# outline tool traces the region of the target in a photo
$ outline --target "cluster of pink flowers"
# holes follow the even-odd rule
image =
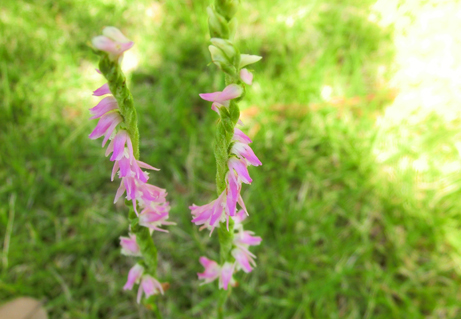
[[[139,225],[149,228],[151,234],[154,230],[167,232],[160,226],[174,224],[167,221],[170,207],[166,199],[167,194],[165,190],[147,183],[150,175],[141,169],[158,170],[158,169],[136,159],[134,155],[132,141],[127,130],[118,127],[123,121],[117,101],[111,92],[107,83],[93,92],[93,96],[99,96],[110,95],[105,97],[94,107],[90,109],[92,115],[91,119],[100,119],[93,132],[89,136],[92,140],[104,136],[102,144],[103,148],[110,139],[106,152],[106,156],[111,155],[110,160],[114,162],[111,178],[112,182],[117,174],[121,180],[120,185],[116,193],[114,203],[126,193],[125,199],[132,201],[134,210],[139,219]],[[109,53],[110,57],[120,61],[124,52],[133,46],[133,42],[129,41],[116,27],[106,27],[103,31],[104,35],[93,38],[93,45],[98,49]],[[138,297],[139,302],[143,292],[148,296],[159,292],[163,294],[163,290],[159,282],[150,275],[144,274],[144,268],[137,263],[129,272],[127,282],[123,289],[132,289],[133,285],[140,282]],[[135,234],[130,233],[128,237],[120,237],[123,255],[142,256]],[[141,211],[137,212],[139,207]]]
[[[248,171],[248,165],[257,166],[262,164],[250,147],[251,139],[238,128],[234,128],[234,133],[231,143],[230,156],[227,163],[229,170],[226,176],[226,188],[214,201],[202,206],[191,205],[192,222],[201,226],[201,229],[206,228],[210,230],[210,236],[214,229],[225,221],[229,230],[229,218],[234,219],[234,238],[232,254],[235,259],[234,263],[226,262],[222,265],[204,257],[200,257],[200,262],[205,268],[204,272],[198,274],[199,279],[204,279],[204,284],[219,278],[219,287],[227,290],[229,284],[233,286],[234,282],[232,277],[233,273],[241,269],[245,272],[251,272],[255,265],[254,256],[249,250],[249,246],[259,245],[262,239],[253,235],[251,231],[245,231],[241,223],[248,213],[240,193],[243,183],[250,184],[252,180]],[[239,84],[230,84],[223,91],[217,92],[200,94],[201,99],[212,102],[211,109],[219,114],[219,107],[229,107],[231,100],[240,97],[244,90]],[[249,64],[259,61],[262,57],[242,54],[240,68]],[[253,75],[246,69],[240,69],[240,79],[248,85],[252,85]],[[242,209],[237,213],[237,202]],[[239,119],[239,124],[244,125]]]
[[[245,231],[241,222],[247,217],[247,213],[243,210],[240,210],[236,215],[232,217],[234,221],[234,235],[232,255],[235,259],[234,263],[225,262],[222,266],[218,265],[216,262],[205,257],[200,257],[200,262],[205,269],[203,273],[198,273],[198,278],[203,280],[202,284],[210,283],[216,279],[219,279],[219,288],[227,290],[229,285],[234,286],[236,281],[233,278],[233,273],[241,269],[242,270],[247,273],[251,272],[256,265],[254,259],[256,256],[249,251],[249,246],[259,245],[262,240],[260,236],[252,236],[255,234],[250,231]]]

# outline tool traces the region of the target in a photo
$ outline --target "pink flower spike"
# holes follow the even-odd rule
[[[137,303],[139,304],[141,300],[141,298],[144,292],[146,298],[148,298],[153,295],[157,294],[160,292],[163,296],[164,290],[163,292],[163,288],[159,282],[153,277],[149,275],[144,275],[142,278],[141,284],[140,284],[137,297]]]
[[[99,118],[105,114],[110,111],[118,108],[118,105],[116,99],[112,96],[108,96],[103,99],[94,107],[90,109],[90,113],[93,115],[90,119],[94,119]]]
[[[90,139],[96,139],[104,135],[109,136],[108,132],[112,133],[113,129],[115,129],[115,126],[119,124],[122,120],[121,115],[117,112],[113,113],[109,113],[102,116],[99,121],[96,127],[93,131],[89,136]]]
[[[128,279],[124,287],[122,288],[125,290],[130,290],[132,289],[134,284],[139,282],[139,281],[141,278],[144,271],[144,269],[141,265],[137,264],[131,268],[128,274]]]
[[[245,162],[241,160],[234,157],[233,157],[228,160],[228,166],[231,171],[234,170],[237,172],[238,176],[239,179],[243,182],[247,184],[249,184],[253,181],[249,175],[247,167]]]
[[[219,288],[224,288],[222,289],[227,290],[229,284],[233,285],[233,280],[232,276],[234,271],[234,264],[228,263],[230,262],[225,262],[221,269],[221,273],[220,277]]]
[[[199,285],[201,285],[212,282],[213,281],[220,276],[221,272],[221,268],[216,262],[205,257],[200,257],[199,261],[203,266],[205,269],[203,273],[198,273],[198,279],[203,279],[204,281]]]
[[[238,142],[237,142],[235,143],[234,143],[231,149],[231,152],[241,158],[245,158],[250,164],[254,166],[258,166],[262,165],[261,161],[257,158],[250,146],[246,144]]]
[[[128,235],[131,237],[120,237],[120,243],[122,247],[122,251],[120,252],[124,255],[131,256],[141,256],[140,248],[139,247],[136,241],[136,235],[130,234]]]
[[[248,144],[253,142],[252,141],[245,133],[244,133],[239,129],[235,127],[234,130],[233,140],[238,141],[242,143]]]
[[[108,83],[104,84],[104,85],[97,89],[93,92],[93,96],[102,96],[107,94],[111,94]]]
[[[243,82],[249,85],[251,85],[253,80],[253,74],[245,68],[240,70],[240,77]]]

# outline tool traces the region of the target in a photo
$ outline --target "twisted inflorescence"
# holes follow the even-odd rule
[[[91,119],[99,119],[98,125],[89,136],[92,140],[104,136],[102,147],[109,141],[106,153],[114,163],[111,180],[118,176],[120,180],[120,185],[116,193],[114,203],[123,196],[127,201],[131,201],[132,209],[130,213],[130,229],[128,237],[120,237],[120,242],[122,249],[122,254],[131,256],[140,257],[139,262],[132,267],[128,274],[128,280],[123,288],[131,290],[135,284],[139,282],[138,299],[139,304],[143,293],[148,297],[155,294],[164,292],[162,284],[156,279],[157,257],[157,251],[151,236],[154,230],[166,232],[161,227],[172,223],[167,221],[170,207],[166,199],[166,190],[148,183],[149,175],[145,170],[159,170],[139,160],[139,135],[137,127],[137,117],[131,94],[126,85],[126,80],[120,67],[124,52],[132,47],[134,43],[127,39],[116,27],[106,27],[103,31],[103,35],[93,38],[93,44],[101,58],[98,73],[102,74],[107,80],[106,84],[94,91],[93,96],[105,96],[96,106],[90,109],[92,115]]]

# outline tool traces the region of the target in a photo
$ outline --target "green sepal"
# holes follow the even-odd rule
[[[219,38],[211,38],[210,41],[214,46],[218,48],[230,59],[232,59],[236,54],[240,55],[237,49],[233,44],[231,41]]]
[[[220,68],[223,72],[227,73],[233,77],[235,77],[237,72],[237,71],[236,67],[232,64],[234,59],[229,58],[222,50],[217,47],[213,45],[209,46],[210,55],[211,53],[212,62]]]
[[[229,39],[232,40],[234,39],[236,33],[237,27],[237,22],[236,18],[232,18],[228,23],[229,33]]]
[[[207,9],[208,17],[209,15],[208,21],[209,29],[211,38],[229,38],[229,30],[228,25],[226,20],[223,16],[216,12],[216,10],[211,6],[210,5]]]
[[[239,50],[235,47],[231,41],[219,38],[212,38],[210,41],[212,42],[213,46],[221,50],[227,59],[227,61],[231,63],[235,69],[235,72],[232,74],[235,74],[239,68],[240,60],[240,54]]]
[[[234,128],[237,123],[239,119],[240,115],[239,107],[235,101],[231,100],[230,103],[229,107],[230,119],[232,121]]]

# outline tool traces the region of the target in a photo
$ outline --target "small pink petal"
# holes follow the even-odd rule
[[[144,271],[144,269],[141,265],[137,264],[131,268],[128,275],[128,279],[124,287],[122,288],[125,290],[130,290],[134,287],[132,286],[139,281]]]
[[[233,158],[230,158],[228,162],[228,166],[230,170],[234,169],[237,173],[240,180],[246,184],[250,184],[252,181],[251,177],[249,175],[247,167],[245,162],[236,158],[232,157]]]
[[[207,101],[214,102],[218,101],[220,96],[222,92],[215,92],[211,93],[203,93],[198,95],[203,99]]]
[[[223,101],[228,100],[234,99],[240,96],[243,92],[243,88],[240,86],[236,84],[230,84],[224,89],[219,98]]]
[[[99,121],[97,125],[93,131],[89,136],[90,139],[96,139],[106,134],[106,133],[111,126],[116,122],[115,126],[116,125],[122,121],[122,119],[117,111],[114,113],[109,113],[102,116]]]
[[[161,170],[159,169],[154,167],[141,161],[137,161],[139,166],[139,167],[152,170],[159,171]]]
[[[123,33],[117,28],[112,26],[111,26],[104,27],[102,34],[116,42],[123,43],[131,42],[127,37],[123,35]]]
[[[244,133],[239,129],[235,127],[234,129],[234,133],[233,140],[234,140],[247,144],[252,143],[251,139]]]
[[[107,94],[111,94],[108,83],[105,84],[101,86],[101,87],[97,89],[93,92],[93,96],[102,96]]]
[[[241,69],[240,73],[240,77],[243,82],[249,85],[251,85],[253,80],[253,74],[251,72],[244,68],[245,69]]]
[[[118,108],[118,105],[116,99],[112,96],[108,96],[110,97],[106,97],[99,102],[96,106],[90,109],[90,112],[93,116],[89,118],[91,119],[95,119],[100,117],[110,111]]]
[[[123,129],[116,134],[113,140],[114,145],[113,148],[113,153],[110,159],[112,161],[118,161],[122,158],[124,154],[125,146],[128,136],[128,134],[125,129],[124,131]]]
[[[220,287],[221,287],[225,290],[229,289],[228,288],[229,283],[231,283],[234,270],[234,264],[228,263],[230,262],[225,262],[221,269],[220,283]]]

